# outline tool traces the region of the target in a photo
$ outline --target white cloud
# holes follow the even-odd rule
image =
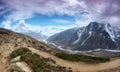
[[[120,26],[119,22],[120,24],[120,18],[116,16],[112,16],[108,18],[109,22],[110,23],[115,26],[119,27]]]
[[[31,25],[26,23],[25,20],[20,20],[16,25],[12,26],[11,27],[11,22],[9,21],[3,23],[4,27],[4,28],[11,29],[13,31],[20,32],[21,33],[28,32],[32,31],[31,32],[39,33],[39,35],[43,35],[48,37],[56,33],[58,33],[62,31],[66,30],[70,28],[76,27],[76,25],[72,25],[62,26],[61,25],[57,26],[37,26]]]
[[[54,19],[51,21],[55,22],[60,23],[70,23],[70,21],[61,19]]]
[[[79,3],[78,0],[64,0],[71,6],[73,6],[78,4]]]
[[[82,12],[83,12],[82,8],[81,4],[82,6],[82,1],[81,3],[77,0],[45,0],[47,1],[43,0],[8,0],[10,1],[5,1],[8,6],[13,9],[12,14],[8,15],[6,18],[7,20],[11,20],[16,21],[18,20],[30,18],[34,16],[34,14],[39,13],[37,14],[48,15],[53,15],[55,14],[60,15],[64,15],[75,16],[81,13]]]
[[[32,13],[23,11],[13,11],[15,12],[11,12],[13,13],[7,16],[6,17],[7,20],[10,20],[14,22],[15,21],[21,20],[24,19],[32,18],[34,15]]]
[[[11,21],[4,21],[1,25],[5,28],[10,29],[11,27]]]

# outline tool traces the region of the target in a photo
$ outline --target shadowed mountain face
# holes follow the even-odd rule
[[[81,28],[76,28],[70,29],[54,35],[49,38],[48,41],[54,43],[63,47],[64,48],[74,50],[83,50],[81,51],[87,50],[102,49],[110,49],[115,50],[120,49],[120,30],[117,28],[113,27],[109,24],[103,24],[95,22],[91,22],[88,26]]]

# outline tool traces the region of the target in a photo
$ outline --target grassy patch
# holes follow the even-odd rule
[[[85,55],[75,54],[70,54],[64,52],[58,53],[57,53],[54,55],[65,60],[76,61],[80,61],[92,63],[98,63],[103,62],[110,61],[110,58],[100,57],[94,57]]]
[[[57,72],[55,71],[60,72],[68,72],[71,70],[66,70],[66,67],[58,66],[59,65],[56,66],[56,62],[53,60],[49,58],[44,58],[39,56],[39,55],[28,52],[29,53],[25,53],[27,54],[22,55],[21,60],[22,61],[26,62],[33,70],[33,72],[55,72],[53,71]],[[51,65],[51,63],[54,64],[55,64],[55,65]],[[72,70],[70,71],[72,72]]]
[[[15,58],[16,57],[24,54],[30,51],[29,49],[25,48],[20,48],[18,49],[17,49],[10,54],[11,59],[12,58]]]
[[[20,49],[16,49],[16,50],[12,52],[10,56],[13,58],[18,56],[22,56],[21,57],[20,61],[25,62],[31,67],[33,71],[31,72],[72,72],[72,70],[70,69],[65,68],[67,67],[60,66],[56,64],[56,60],[55,62],[54,60],[50,58],[46,58],[42,57],[37,54],[31,52],[29,49],[25,48],[18,48]]]

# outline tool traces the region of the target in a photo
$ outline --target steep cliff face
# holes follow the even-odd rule
[[[48,41],[51,42],[56,43],[54,44],[60,45],[64,48],[74,50],[83,50],[81,51],[88,50],[100,49],[104,49],[119,50],[120,48],[120,30],[117,28],[113,27],[109,24],[103,24],[95,22],[91,22],[88,26],[81,28],[76,28],[70,29],[54,35],[49,38]]]

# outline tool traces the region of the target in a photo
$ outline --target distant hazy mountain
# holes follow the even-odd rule
[[[38,28],[34,28],[30,25],[24,24],[25,23],[21,23],[19,24],[18,24],[11,29],[12,30],[16,32],[17,32],[30,36],[39,40],[46,39],[48,36],[44,34],[43,35],[43,31],[41,31],[41,28],[37,29]]]
[[[103,24],[95,22],[91,22],[88,26],[81,28],[74,28],[58,33],[52,36],[48,39],[48,42],[51,42],[57,44],[55,45],[59,45],[66,49],[77,50],[87,50],[102,49],[120,50],[120,29],[113,27],[109,24]]]
[[[52,35],[56,33],[58,33],[65,30],[73,27],[74,26],[66,26],[68,27],[62,26],[35,26],[28,24],[27,24],[23,22],[21,23],[19,23],[15,25],[10,27],[11,28],[7,28],[5,29],[9,29],[13,31],[18,32],[23,34],[28,35],[32,37],[37,39],[38,40],[44,40],[51,36]]]

